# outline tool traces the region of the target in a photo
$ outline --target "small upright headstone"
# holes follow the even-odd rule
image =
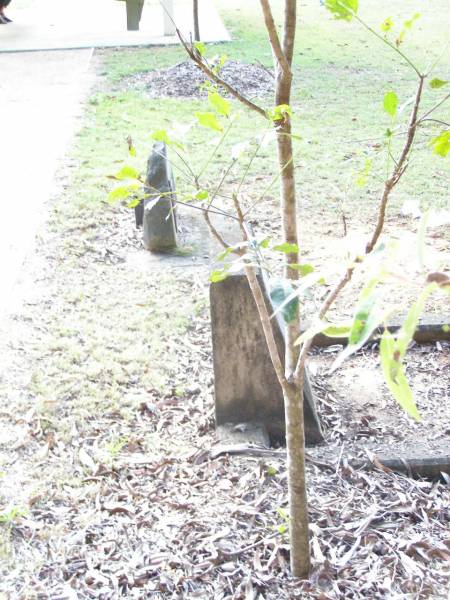
[[[285,419],[283,394],[268,352],[264,334],[256,305],[245,275],[231,275],[222,282],[211,284],[210,293],[216,416],[216,422],[218,426],[230,423],[254,423],[264,426],[273,440],[283,441],[285,434]],[[304,390],[304,415],[306,444],[315,444],[324,440],[315,406],[315,402],[307,371]],[[274,317],[274,331],[277,345],[280,355],[284,360],[284,339],[283,324]],[[259,276],[268,309],[273,312],[266,283],[263,277]]]
[[[145,192],[147,196],[143,202],[135,208],[136,226],[142,225],[144,245],[149,250],[155,252],[163,252],[175,248],[177,244],[176,237],[175,196],[175,187],[172,169],[167,157],[167,148],[164,142],[158,142],[154,144],[152,153],[148,159]]]

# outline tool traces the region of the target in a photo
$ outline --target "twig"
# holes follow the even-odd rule
[[[419,83],[409,123],[406,141],[399,159],[395,166],[391,177],[386,181],[380,204],[378,218],[376,227],[371,239],[366,246],[365,254],[369,254],[374,248],[382,231],[384,224],[386,209],[391,191],[396,185],[407,168],[407,159],[413,143],[418,123],[417,117],[421,99],[425,77],[421,75],[419,78]]]
[[[418,125],[422,122],[432,113],[450,98],[450,93],[448,93],[444,98],[440,100],[437,104],[428,111],[421,117],[418,120]]]
[[[224,88],[233,96],[246,106],[267,119],[268,117],[267,112],[262,108],[244,96],[233,87],[220,77],[214,73],[212,69],[207,65],[205,63],[201,56],[186,42],[178,28],[177,27],[176,32],[178,37],[185,50],[192,61],[213,81]]]

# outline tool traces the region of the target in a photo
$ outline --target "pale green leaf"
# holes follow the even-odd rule
[[[231,103],[226,99],[222,97],[219,93],[215,92],[208,92],[208,100],[213,109],[220,115],[228,117],[231,111]]]
[[[431,89],[439,89],[443,87],[449,83],[449,81],[447,80],[443,80],[439,78],[435,78],[430,81],[429,85]]]
[[[161,130],[157,130],[150,135],[150,138],[158,142],[163,142],[169,145],[171,141],[169,136],[166,130],[160,129]]]
[[[388,330],[385,330],[380,343],[380,360],[384,376],[389,389],[394,397],[403,409],[414,419],[420,422],[421,418],[414,400],[412,392],[404,373],[404,368],[399,355],[398,349],[395,340]]]
[[[353,15],[357,13],[358,9],[358,0],[325,0],[325,6],[332,14],[336,19],[341,19],[349,21],[353,18]]]
[[[393,90],[384,94],[383,105],[384,110],[389,116],[394,117],[396,116],[398,105],[398,99],[397,95]]]
[[[280,121],[284,120],[288,116],[292,117],[292,111],[290,106],[286,104],[282,104],[276,106],[272,109],[267,112],[269,119],[273,121]]]
[[[365,162],[363,169],[358,173],[356,180],[356,185],[360,187],[364,187],[366,184],[372,168],[372,163],[373,163],[372,159],[366,159]]]
[[[196,112],[195,115],[197,119],[201,126],[217,131],[222,132],[223,128],[219,121],[214,113],[210,112]]]
[[[382,323],[384,316],[377,307],[376,302],[377,300],[376,287],[379,282],[379,278],[372,278],[362,290],[355,310],[355,314],[348,334],[348,344],[335,360],[331,368],[331,373],[340,367],[344,360],[359,350],[370,338],[376,328]]]
[[[212,271],[210,275],[210,281],[213,283],[217,283],[225,280],[229,275],[229,268],[225,267],[223,269],[217,270]]]
[[[122,167],[119,172],[115,174],[115,179],[119,180],[132,179],[139,179],[139,174],[137,170],[131,166],[125,165],[127,166]]]
[[[299,272],[302,277],[314,272],[314,268],[312,265],[308,264],[298,264],[294,263],[288,265],[289,268]]]
[[[387,17],[382,23],[380,27],[383,32],[386,33],[392,29],[394,25],[394,23],[391,17]]]
[[[450,150],[450,130],[445,130],[438,136],[434,138],[431,142],[431,144],[435,153],[443,157],[446,157]]]
[[[334,337],[339,338],[346,337],[350,336],[351,326],[349,323],[344,325],[330,325],[323,329],[322,333],[328,337]]]
[[[108,195],[108,202],[112,203],[127,199],[136,191],[141,187],[138,183],[126,186],[120,186],[113,189]]]
[[[272,250],[286,254],[291,254],[298,253],[299,249],[297,244],[288,243],[286,242],[287,243],[278,244],[272,247]]]
[[[193,45],[194,47],[201,56],[204,56],[206,52],[206,47],[205,43],[200,41],[196,41]]]
[[[209,192],[206,190],[199,190],[195,195],[195,199],[202,201],[202,200],[206,200],[209,196]]]

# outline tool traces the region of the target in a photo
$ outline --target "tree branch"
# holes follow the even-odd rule
[[[270,317],[260,285],[256,275],[254,267],[247,265],[245,271],[250,288],[257,307],[267,345],[270,357],[281,388],[285,390],[288,384],[284,374],[284,369],[278,351],[271,323]]]
[[[409,122],[406,140],[399,159],[395,164],[392,174],[385,183],[381,200],[376,227],[371,239],[367,244],[365,250],[366,255],[372,252],[380,236],[384,226],[386,210],[390,194],[392,190],[401,178],[407,167],[407,159],[412,146],[420,119],[417,118],[419,108],[423,90],[425,76],[420,75],[419,82]],[[352,278],[357,264],[363,260],[357,257],[347,269],[344,275],[328,294],[319,310],[318,315],[319,320],[323,319],[342,291]],[[312,337],[302,345],[294,373],[294,380],[296,383],[300,382],[307,358],[312,342]]]
[[[408,127],[406,141],[399,159],[395,166],[390,178],[385,183],[380,205],[377,223],[376,227],[371,239],[367,244],[365,252],[368,254],[373,250],[381,234],[384,225],[386,210],[390,194],[393,189],[407,168],[407,159],[413,143],[418,123],[417,117],[424,85],[425,77],[421,75],[419,79],[419,83]]]
[[[214,73],[212,69],[208,66],[198,52],[189,45],[184,39],[179,29],[177,27],[176,31],[179,39],[190,59],[213,81],[228,91],[233,96],[243,104],[267,119],[268,117],[266,110],[262,108],[244,96],[219,76]]]
[[[267,32],[269,37],[269,39],[276,61],[284,76],[292,77],[290,65],[282,48],[273,16],[268,0],[260,0]],[[293,0],[289,0],[290,5]],[[294,24],[294,34],[295,32],[295,22]],[[287,20],[287,13],[286,18]],[[286,31],[285,36],[286,38]]]
[[[444,103],[450,98],[450,93],[448,93],[444,98],[439,101],[436,105],[426,112],[423,116],[418,119],[418,125],[422,122],[431,114]]]

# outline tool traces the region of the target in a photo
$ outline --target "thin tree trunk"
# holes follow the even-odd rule
[[[290,561],[292,575],[296,577],[307,578],[310,570],[309,533],[309,523],[307,499],[305,469],[305,444],[303,410],[303,383],[288,385],[284,392],[286,431],[287,465],[289,488],[289,531],[291,556]]]
[[[310,565],[307,499],[305,472],[305,444],[303,404],[304,369],[298,378],[294,377],[299,351],[295,343],[300,335],[300,314],[286,325],[285,360],[285,383],[283,389],[285,408],[287,454],[288,458],[289,510],[289,522],[292,576],[305,578],[309,575]],[[284,30],[283,41],[281,45],[271,10],[269,0],[260,0],[269,37],[273,51],[276,73],[275,106],[290,105],[292,84],[292,64],[296,26],[296,0],[284,0]],[[281,210],[283,241],[298,246],[297,209],[290,116],[286,111],[282,118],[276,121],[278,161],[281,174],[280,181]],[[299,262],[297,250],[286,255],[284,275],[287,280],[298,280],[298,271],[288,266]]]
[[[199,19],[198,0],[193,0],[193,13],[194,33],[194,37],[195,41],[200,41],[200,36]]]

